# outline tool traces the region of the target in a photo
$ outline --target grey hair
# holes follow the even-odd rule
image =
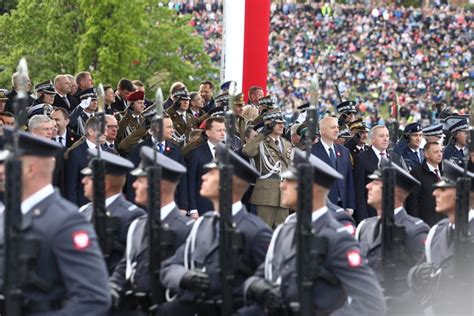
[[[39,128],[40,124],[47,123],[53,121],[51,118],[46,115],[40,114],[39,115],[35,115],[30,118],[28,122],[28,130],[31,131],[32,129],[36,129]]]

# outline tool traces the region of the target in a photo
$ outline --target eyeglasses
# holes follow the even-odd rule
[[[37,129],[40,129],[38,130],[45,131],[53,131],[56,129],[54,128],[42,127]]]
[[[117,125],[107,125],[106,128],[113,129],[117,129],[120,127]]]

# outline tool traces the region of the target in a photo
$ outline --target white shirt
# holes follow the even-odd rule
[[[161,208],[160,216],[162,221],[175,209],[176,205],[176,204],[173,200],[172,202],[166,205]]]
[[[56,136],[57,143],[58,142],[59,142],[64,146],[66,146],[66,137],[67,131],[66,129],[62,135],[60,135]],[[60,142],[59,137],[62,137],[62,139]]]
[[[400,211],[404,209],[402,205],[401,207],[399,207],[395,209],[394,210],[394,215],[397,215]]]
[[[436,173],[435,170],[438,170],[438,175],[440,172],[439,173],[439,168],[438,166],[434,166],[432,165],[427,161],[426,161],[430,172]]]
[[[217,147],[208,140],[207,143],[209,147],[214,159],[215,159],[215,148]]]
[[[179,115],[182,117],[184,122],[187,123],[186,118],[186,112],[176,111],[178,114]]]
[[[120,193],[113,195],[109,197],[105,200],[105,206],[107,207],[111,205],[109,204],[111,204],[122,194]]]
[[[327,206],[323,206],[323,207],[319,209],[312,212],[312,222],[313,222],[317,221],[320,217],[326,213],[327,213],[328,209]]]
[[[232,216],[234,216],[241,210],[243,206],[242,207],[242,202],[240,201],[238,201],[232,204]]]
[[[92,142],[86,138],[86,144],[87,144],[89,148],[93,148],[97,149],[97,145]]]
[[[325,149],[328,155],[329,158],[330,156],[330,154],[329,149],[332,148],[334,156],[335,154],[334,144],[326,144],[321,138],[321,143]]]
[[[21,203],[21,208],[22,214],[27,214],[33,206],[34,206],[43,200],[50,195],[54,193],[54,189],[52,185],[53,184],[49,184],[37,191]]]

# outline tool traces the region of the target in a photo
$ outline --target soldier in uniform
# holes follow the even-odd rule
[[[105,164],[104,190],[105,194],[105,204],[106,210],[109,215],[118,219],[119,223],[114,237],[113,247],[106,261],[109,273],[111,274],[123,256],[125,249],[127,232],[130,225],[135,218],[145,214],[145,211],[132,203],[126,200],[122,192],[126,179],[126,174],[134,167],[133,163],[126,159],[114,154],[106,152],[101,152],[101,158]],[[94,197],[93,182],[93,171],[90,162],[88,166],[80,171],[84,175],[81,182],[84,186],[84,195],[88,200],[93,201]],[[93,220],[93,203],[91,202],[82,206],[79,210],[86,218],[89,222]],[[97,157],[97,149],[91,148],[87,150],[90,159]]]
[[[336,107],[337,111],[340,115],[338,119],[338,124],[340,129],[349,129],[348,125],[356,120],[356,117],[357,111],[355,107],[357,102],[349,100],[348,101],[344,101],[339,103]]]
[[[439,222],[430,229],[425,245],[425,256],[423,262],[412,268],[408,276],[408,281],[411,287],[422,299],[419,299],[426,305],[431,305],[435,315],[472,315],[472,293],[461,293],[457,290],[459,285],[454,283],[453,278],[455,271],[455,257],[469,254],[456,254],[455,251],[454,237],[456,216],[456,182],[458,178],[465,176],[464,170],[452,162],[445,160],[443,162],[443,175],[440,181],[434,184],[435,189],[433,193],[436,200],[436,211],[448,217]],[[468,172],[466,176],[471,178],[471,183],[474,183],[474,174]],[[474,185],[471,185],[471,198],[474,190]],[[472,220],[470,223],[472,233]],[[466,278],[470,277],[466,274]]]
[[[234,108],[235,116],[236,130],[237,134],[241,140],[243,143],[244,141],[245,131],[248,123],[246,119],[242,116],[243,112],[243,108],[244,102],[243,95],[244,94],[240,93],[234,97]]]
[[[439,124],[431,126],[422,129],[423,136],[425,141],[425,143],[436,142],[440,144],[441,145],[443,145],[443,139],[444,137],[443,128],[442,124]],[[420,147],[424,147],[423,143]]]
[[[320,254],[323,265],[319,267],[318,278],[313,279],[313,310],[315,315],[328,315],[342,307],[347,311],[346,315],[384,315],[386,309],[381,289],[371,269],[364,263],[359,246],[350,233],[339,223],[335,220],[326,203],[331,185],[337,179],[343,179],[341,175],[330,166],[315,156],[311,155],[309,161],[313,168],[312,201],[312,224],[314,236],[327,239],[327,250]],[[299,298],[296,268],[297,254],[295,237],[296,217],[292,216],[275,230],[266,257],[265,262],[252,277],[245,282],[244,290],[247,298],[255,300],[261,308],[260,312],[263,316],[263,308],[268,315],[293,315],[292,302],[298,302]],[[282,203],[293,208],[297,208],[298,194],[296,181],[281,181]],[[299,150],[295,150],[294,162],[296,167],[300,161],[306,160],[306,154]],[[284,172],[282,178],[293,178],[293,172]]]
[[[349,149],[353,163],[355,161],[355,157],[361,152],[371,148],[366,144],[368,139],[369,130],[364,123],[361,118],[360,118],[348,124],[351,134],[352,138],[347,141],[347,142],[343,145]]]
[[[243,154],[249,158],[252,158],[258,171],[261,173],[261,177],[257,179],[251,200],[251,203],[257,206],[257,214],[272,228],[282,223],[289,214],[289,210],[281,204],[280,195],[280,173],[286,170],[289,165],[292,148],[291,143],[282,137],[284,129],[284,121],[281,113],[279,109],[273,109],[265,113],[262,118],[265,123],[264,128],[257,136],[243,147]]]
[[[200,194],[212,201],[216,212],[208,212],[197,220],[185,244],[178,249],[174,256],[162,264],[161,279],[164,285],[173,290],[181,290],[181,296],[174,301],[161,306],[162,310],[158,311],[157,315],[221,315],[219,304],[220,295],[219,242],[218,236],[219,232],[218,217],[219,211],[219,162],[213,161],[206,166],[209,170],[203,177]],[[238,266],[232,286],[234,311],[243,305],[242,286],[245,279],[252,275],[258,266],[262,264],[271,238],[271,229],[259,218],[248,212],[241,202],[242,197],[250,185],[260,174],[244,160],[233,152],[229,150],[229,159],[234,171],[232,179],[232,218],[236,231],[242,236],[243,242]],[[223,144],[218,144],[218,150],[227,150]]]
[[[415,167],[420,165],[424,159],[424,155],[421,145],[422,135],[422,131],[420,123],[417,122],[409,124],[405,127],[403,137],[406,142],[406,144],[401,151],[401,155],[410,171]]]
[[[143,215],[132,222],[128,231],[126,250],[125,254],[110,278],[111,291],[116,309],[113,315],[146,315],[150,306],[149,296],[151,289],[150,284],[147,221],[147,215]],[[135,200],[137,204],[145,206],[149,203],[147,168],[154,164],[162,166],[161,191],[161,209],[160,213],[162,224],[169,228],[174,234],[174,242],[168,250],[170,256],[185,242],[194,222],[182,214],[176,204],[174,198],[177,185],[186,172],[186,167],[160,153],[155,153],[151,147],[142,147],[141,151],[142,161],[138,168],[134,169],[131,173],[137,177],[133,185],[135,190]]]
[[[128,107],[124,111],[117,114],[115,116],[119,122],[119,126],[117,134],[117,142],[120,143],[124,139],[131,134],[140,127],[144,123],[145,119],[142,114],[145,108],[144,91],[135,91],[127,96]]]
[[[79,105],[74,108],[71,112],[70,119],[70,126],[73,130],[78,136],[82,136],[86,134],[85,124],[90,117],[94,116],[94,114],[97,110],[97,96],[93,88],[82,90],[82,91],[78,93],[80,101]]]
[[[173,122],[174,130],[173,139],[178,143],[181,148],[186,145],[188,136],[191,130],[195,127],[197,123],[197,119],[191,114],[187,112],[189,105],[189,100],[190,100],[188,92],[185,87],[184,87],[173,92],[172,97],[175,101],[174,101],[173,105],[166,110]]]
[[[420,219],[409,215],[403,205],[408,195],[418,187],[420,186],[420,182],[398,165],[385,159],[381,164],[390,164],[396,171],[394,197],[394,224],[405,229],[406,235],[404,246],[403,253],[396,263],[396,271],[397,275],[394,277],[396,284],[392,285],[395,290],[394,297],[391,297],[392,303],[389,307],[389,311],[397,314],[397,312],[408,312],[402,308],[412,308],[413,306],[401,303],[407,299],[402,297],[408,290],[408,285],[406,281],[406,276],[410,268],[414,266],[422,257],[424,253],[424,244],[430,227]],[[360,243],[362,256],[366,259],[367,264],[373,269],[382,287],[384,286],[382,259],[382,236],[381,231],[382,201],[383,197],[382,192],[382,169],[378,169],[368,178],[372,180],[367,186],[368,192],[367,203],[376,209],[377,216],[366,218],[358,225],[356,232],[356,238]]]
[[[450,127],[449,131],[451,134],[451,138],[448,145],[444,149],[443,159],[452,161],[463,168],[464,162],[464,158],[466,154],[466,145],[467,143],[469,126],[466,119],[464,117]]]
[[[29,240],[33,239],[40,243],[34,247],[22,247],[23,256],[33,256],[34,266],[28,266],[28,274],[21,293],[24,299],[23,311],[25,315],[106,315],[110,306],[110,295],[107,289],[108,277],[106,266],[101,253],[93,227],[79,213],[77,207],[63,198],[52,186],[55,153],[62,147],[56,142],[19,131],[19,153],[22,164],[22,186],[22,220],[21,235]],[[11,128],[4,127],[10,147],[13,141]],[[2,232],[1,244],[2,262],[4,241]]]

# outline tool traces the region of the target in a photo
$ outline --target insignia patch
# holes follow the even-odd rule
[[[344,225],[344,226],[349,233],[353,236],[355,235],[355,227],[351,224],[348,224]]]
[[[81,230],[79,231],[77,231],[72,234],[73,240],[73,245],[76,250],[83,250],[89,247],[90,243],[90,239],[87,231]]]
[[[359,250],[351,250],[347,252],[347,258],[349,266],[349,267],[353,268],[357,268],[361,266],[362,262],[362,259]]]

